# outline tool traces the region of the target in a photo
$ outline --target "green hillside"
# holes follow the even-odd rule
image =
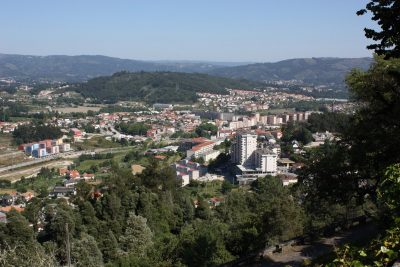
[[[0,77],[11,77],[19,81],[28,81],[32,80],[39,81],[80,82],[82,82],[100,76],[111,75],[116,72],[123,71],[135,72],[142,71],[168,71],[198,73],[205,73],[215,68],[223,66],[234,66],[246,63],[216,62],[176,61],[145,61],[139,60],[123,59],[98,55],[89,55],[69,56],[63,55],[41,56],[2,54],[0,52]]]
[[[306,58],[302,59],[291,59],[273,63],[261,63],[253,64],[231,67],[214,69],[209,72],[209,74],[237,79],[245,79],[257,81],[297,80],[316,85],[334,85],[344,87],[344,80],[347,73],[354,68],[366,70],[372,62],[372,58]]]
[[[196,92],[206,92],[222,94],[227,94],[226,88],[252,89],[263,85],[261,83],[242,80],[235,80],[226,78],[211,76],[206,74],[170,72],[139,72],[135,73],[119,72],[111,76],[94,78],[85,83],[75,85],[72,89],[80,93],[85,97],[107,102],[114,102],[120,100],[133,100],[144,101],[150,103],[172,103],[195,102],[197,98]]]

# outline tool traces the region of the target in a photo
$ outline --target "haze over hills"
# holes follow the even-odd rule
[[[0,77],[12,77],[17,80],[43,80],[54,81],[73,82],[84,81],[99,76],[110,75],[116,72],[123,71],[135,72],[140,71],[163,71],[186,72],[198,72],[202,73],[207,72],[217,67],[237,65],[241,63],[230,63],[184,61],[180,62],[176,61],[145,61],[116,58],[98,55],[91,55],[69,56],[62,55],[46,56],[12,55],[8,54],[0,54]]]
[[[238,79],[247,79],[257,81],[298,80],[317,85],[324,84],[343,86],[343,81],[347,72],[353,68],[367,69],[372,62],[372,58],[318,58],[292,59],[271,63],[263,63],[249,64],[237,62],[233,63],[225,62],[173,61],[145,61],[115,58],[104,56],[35,56],[0,54],[0,77],[12,77],[17,80],[41,80],[75,82],[85,81],[95,77],[110,75],[116,72],[123,71],[135,72],[142,71],[162,71],[207,73],[213,75]]]
[[[231,88],[252,89],[264,85],[258,82],[242,80],[236,80],[228,78],[212,76],[206,74],[194,73],[164,72],[138,72],[134,73],[124,72],[118,72],[111,76],[98,77],[90,80],[88,82],[76,84],[71,89],[87,97],[104,102],[115,102],[119,100],[137,100],[152,103],[158,102],[163,103],[182,103],[195,102],[197,99],[196,92],[205,92],[221,94],[227,94],[226,88]]]
[[[354,68],[359,68],[365,70],[372,64],[372,58],[302,58],[300,59],[290,59],[273,63],[260,63],[216,69],[210,71],[210,74],[237,79],[247,79],[257,81],[295,80],[300,80],[306,83],[317,85],[335,85],[340,86],[344,84],[344,78],[349,71]]]

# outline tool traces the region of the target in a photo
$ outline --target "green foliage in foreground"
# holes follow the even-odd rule
[[[309,117],[308,122],[307,120],[306,127],[312,132],[323,132],[327,131],[335,133],[343,133],[346,128],[349,124],[350,119],[350,115],[344,113],[334,112],[325,112],[323,113],[312,113]]]
[[[225,263],[276,242],[295,237],[302,234],[304,215],[300,206],[292,197],[288,188],[283,187],[279,179],[272,177],[261,178],[252,186],[251,190],[232,190],[230,186],[224,185],[223,203],[211,209],[208,200],[197,196],[197,209],[192,201],[193,197],[188,190],[177,187],[174,172],[162,163],[151,161],[144,172],[134,177],[129,170],[113,166],[113,173],[97,188],[102,191],[102,196],[96,199],[91,197],[91,187],[83,183],[78,185],[78,194],[70,199],[76,208],[68,204],[62,199],[52,200],[44,198],[35,198],[28,206],[23,216],[15,214],[19,220],[10,219],[9,224],[0,224],[1,240],[0,244],[1,258],[9,267],[20,263],[13,254],[22,251],[28,256],[38,257],[42,260],[49,258],[65,265],[68,261],[65,242],[68,236],[72,247],[71,254],[73,263],[77,266],[100,266],[104,264],[108,266],[214,266]],[[45,229],[37,233],[39,225]],[[25,244],[17,240],[31,240]],[[66,232],[66,223],[68,223],[69,237]],[[29,227],[29,223],[33,223],[33,228]]]
[[[382,181],[379,188],[379,203],[382,209],[386,211],[386,215],[391,215],[390,224],[384,236],[378,239],[374,240],[369,244],[362,248],[353,247],[347,245],[338,252],[337,260],[336,258],[332,265],[337,266],[391,266],[400,256],[400,210],[399,206],[400,186],[400,164],[396,164],[388,168]]]
[[[377,206],[375,216],[387,231],[386,235],[361,248],[347,246],[339,251],[338,258],[331,264],[335,266],[391,266],[398,257],[399,245],[399,228],[400,216],[399,212],[400,176],[400,154],[398,150],[400,143],[398,136],[400,135],[400,96],[399,92],[400,84],[400,59],[385,60],[376,56],[375,62],[368,71],[364,72],[356,70],[349,74],[347,81],[354,99],[358,101],[359,107],[355,113],[349,119],[348,127],[339,129],[340,141],[328,143],[316,150],[301,173],[299,186],[301,192],[306,192],[304,199],[305,208],[307,212],[312,210],[322,218],[331,212],[334,203],[344,205],[354,204],[359,207],[369,202]]]
[[[376,29],[366,28],[364,29],[366,37],[375,41],[375,43],[368,45],[367,48],[375,51],[379,55],[383,55],[386,59],[393,58],[400,58],[400,30],[398,26],[400,22],[400,17],[397,15],[400,14],[400,5],[399,1],[393,0],[387,0],[383,1],[373,0],[367,4],[365,8],[357,12],[357,15],[363,15],[368,12],[372,13],[372,20],[376,21],[382,30],[380,32]]]

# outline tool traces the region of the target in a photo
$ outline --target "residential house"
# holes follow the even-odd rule
[[[55,186],[51,193],[49,194],[50,196],[59,198],[71,196],[72,195],[76,195],[76,189],[73,187],[67,187],[59,186]]]

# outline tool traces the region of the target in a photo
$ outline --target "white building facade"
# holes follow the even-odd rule
[[[278,154],[273,151],[269,149],[257,149],[257,135],[253,134],[246,133],[244,134],[237,134],[236,138],[232,145],[231,150],[231,156],[232,162],[237,165],[237,173],[236,178],[239,184],[246,184],[257,179],[258,177],[262,177],[267,175],[271,175],[273,176],[277,175],[277,164]]]
[[[267,174],[268,175],[276,175],[277,173],[277,154],[272,151],[265,149],[260,149],[255,151],[255,167],[262,172]]]
[[[257,149],[257,135],[253,134],[237,134],[234,142],[232,146],[232,150],[231,152],[232,156],[232,160],[235,164],[240,165],[242,165],[248,167],[252,167],[254,160],[254,153]]]

